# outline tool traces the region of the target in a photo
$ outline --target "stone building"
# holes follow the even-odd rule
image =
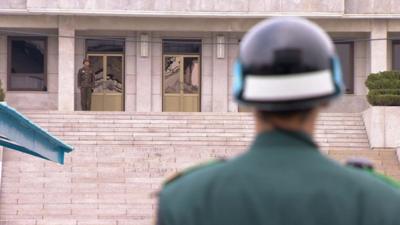
[[[103,0],[99,1],[89,0],[2,0],[0,5],[0,77],[6,92],[6,102],[19,109],[42,109],[68,111],[80,110],[80,95],[77,86],[77,72],[85,57],[90,58],[96,74],[96,87],[93,95],[92,111],[160,112],[167,111],[233,112],[247,110],[238,107],[232,100],[230,87],[232,82],[231,69],[236,56],[241,38],[248,29],[259,21],[267,17],[287,15],[308,17],[323,27],[335,41],[345,74],[346,96],[328,110],[334,112],[361,112],[368,106],[365,100],[366,90],[364,82],[369,72],[400,68],[400,43],[396,39],[400,31],[400,8],[396,1],[383,0],[283,0],[277,1],[255,0],[221,0],[217,1],[195,0]]]

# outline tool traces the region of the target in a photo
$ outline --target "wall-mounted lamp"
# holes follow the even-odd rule
[[[147,34],[141,34],[140,37],[140,56],[143,57],[148,57],[149,51],[149,35]]]
[[[221,35],[220,35],[218,36],[217,37],[217,58],[224,58],[225,56],[225,37]]]

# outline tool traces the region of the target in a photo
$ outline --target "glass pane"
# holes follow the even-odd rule
[[[179,53],[194,54],[200,54],[201,50],[201,41],[199,40],[180,40],[167,39],[163,40],[163,50],[164,54],[175,54]]]
[[[103,56],[89,56],[90,66],[95,76],[95,84],[94,93],[99,93],[103,92],[104,73],[103,62]]]
[[[120,53],[124,51],[124,40],[120,39],[90,39],[86,40],[86,48],[87,52],[92,52],[90,53],[99,52],[116,52]]]
[[[11,40],[11,58],[10,73],[11,71],[10,85],[12,89],[25,89],[42,90],[46,90],[46,85],[44,81],[45,61],[45,45],[46,41],[43,39],[28,39],[24,40],[19,39],[15,40]]]
[[[177,56],[165,56],[164,61],[164,92],[167,93],[180,93],[180,73],[181,57]]]
[[[351,94],[354,92],[353,87],[354,76],[353,73],[353,52],[352,43],[336,43],[335,45],[338,56],[339,56],[342,68],[343,76],[345,87],[346,93]]]
[[[46,87],[43,79],[44,75],[42,74],[28,74],[24,73],[26,74],[11,74],[11,78],[10,83],[11,89],[28,89],[35,90],[46,91]]]
[[[197,57],[184,57],[184,93],[199,93],[200,73],[200,65],[199,58]]]
[[[393,50],[393,66],[392,66],[394,70],[400,70],[400,43],[394,43]]]
[[[121,93],[123,92],[123,76],[122,57],[120,56],[108,56],[107,59],[107,74],[106,79],[104,82],[104,91],[106,92]]]

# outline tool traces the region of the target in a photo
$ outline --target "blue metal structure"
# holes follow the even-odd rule
[[[53,136],[31,121],[13,108],[9,106],[4,102],[0,102],[0,145],[10,149],[12,149],[45,159],[53,161],[62,164],[64,163],[64,153],[73,151],[73,147],[65,143],[61,140]]]

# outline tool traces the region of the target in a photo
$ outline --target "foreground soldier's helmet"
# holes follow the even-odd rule
[[[266,111],[288,111],[312,108],[328,101],[342,93],[342,75],[339,61],[333,43],[327,34],[315,24],[305,19],[299,18],[278,18],[262,22],[251,29],[245,36],[241,43],[239,56],[234,69],[234,94],[237,101],[242,104]]]

